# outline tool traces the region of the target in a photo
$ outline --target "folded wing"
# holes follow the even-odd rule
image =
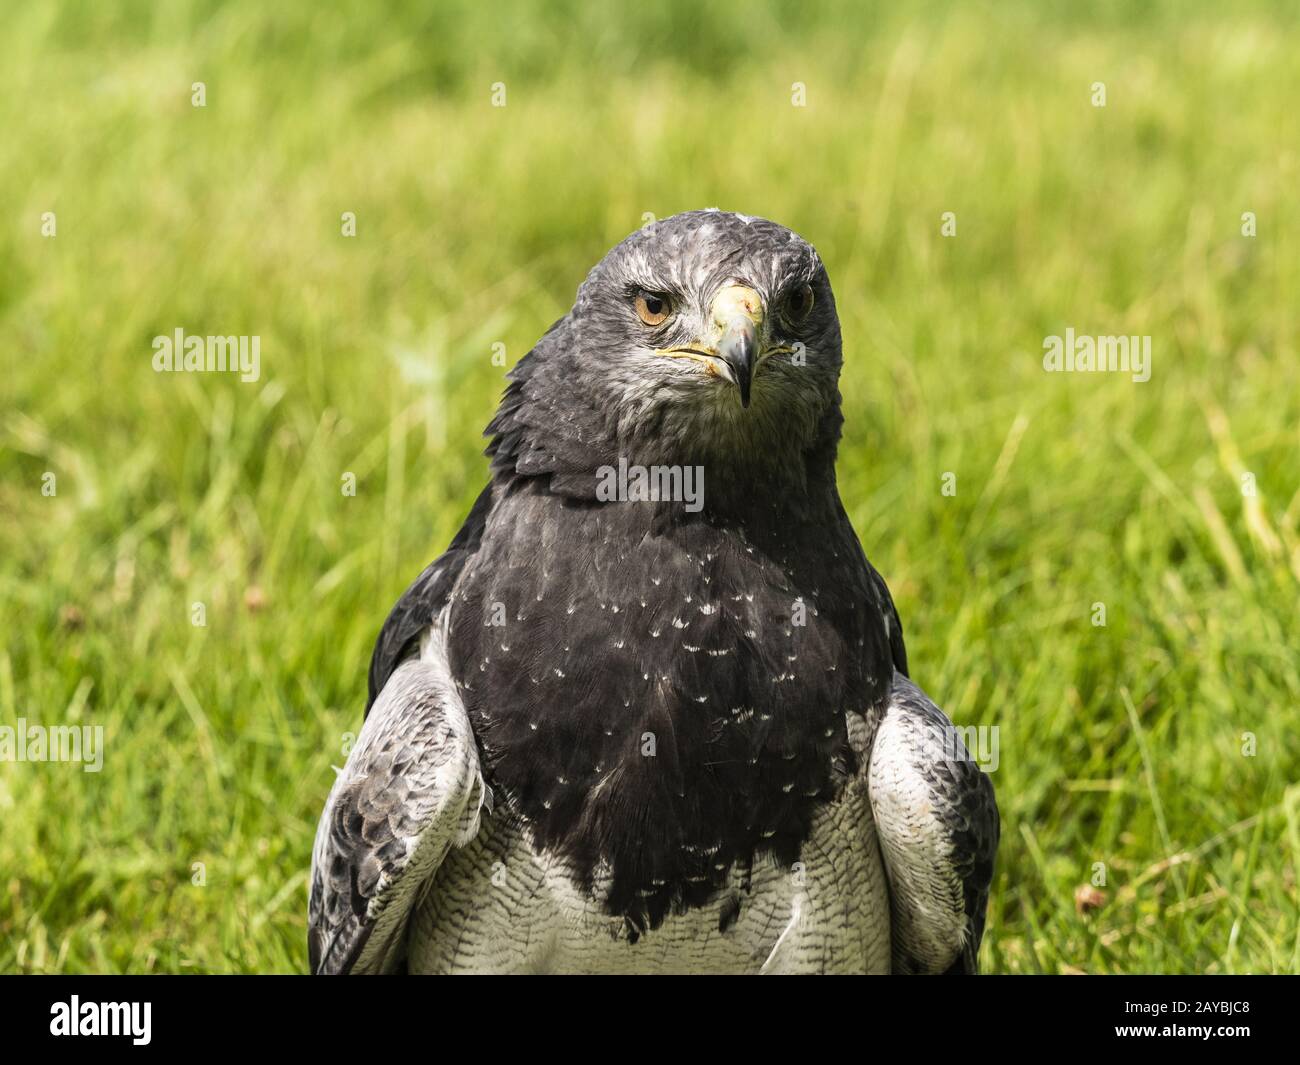
[[[318,828],[314,847],[309,912],[309,956],[313,973],[390,972],[403,965],[407,918],[450,848],[467,844],[476,835],[486,793],[470,723],[448,669],[437,625],[424,636],[418,657],[405,659],[391,671],[332,790]]]
[[[992,783],[970,756],[952,723],[916,685],[896,672],[891,697],[875,734],[869,769],[869,792],[890,888],[893,970],[897,973],[975,973],[1000,829]]]

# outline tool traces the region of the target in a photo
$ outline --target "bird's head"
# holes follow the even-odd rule
[[[563,474],[583,451],[601,462],[621,458],[633,463],[715,462],[734,479],[787,469],[800,477],[811,452],[832,457],[840,426],[838,379],[842,359],[839,321],[825,269],[814,247],[791,231],[771,221],[715,210],[683,213],[642,227],[608,252],[582,283],[573,310],[536,349],[537,361],[522,369],[493,429],[523,422],[527,445],[520,464]]]
[[[841,359],[839,322],[826,272],[815,249],[792,231],[764,219],[711,210],[685,213],[650,224],[622,241],[594,268],[580,289],[573,313],[580,371],[631,422],[653,416],[722,445],[743,443],[774,421],[793,423],[810,432],[820,413],[837,402],[837,382]]]

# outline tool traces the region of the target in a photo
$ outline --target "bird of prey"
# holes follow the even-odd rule
[[[587,276],[571,309],[517,365],[488,431],[491,476],[457,536],[393,606],[373,650],[366,721],[330,794],[315,837],[309,907],[309,962],[314,972],[975,973],[1000,826],[992,788],[947,718],[909,677],[901,626],[887,586],[865,556],[838,494],[834,466],[841,429],[839,320],[824,264],[811,245],[778,223],[712,209],[658,220],[621,241]]]

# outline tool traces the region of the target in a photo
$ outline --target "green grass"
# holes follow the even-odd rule
[[[479,436],[504,382],[491,345],[503,342],[510,364],[561,314],[590,265],[643,218],[713,204],[781,220],[818,245],[835,284],[846,344],[841,492],[868,553],[895,591],[915,676],[960,723],[999,726],[1003,839],[984,950],[986,968],[1002,972],[1295,972],[1300,970],[1300,676],[1295,629],[1300,588],[1299,200],[1297,14],[1286,4],[1018,4],[886,7],[725,4],[700,17],[684,2],[625,9],[446,4],[351,5],[333,15],[311,5],[30,3],[7,10],[0,59],[0,718],[102,724],[108,737],[104,770],[0,762],[0,972],[302,971],[309,843],[346,734],[359,726],[369,645],[395,595],[450,539],[486,475]],[[152,372],[150,338],[177,329],[262,337],[261,381]],[[1042,338],[1065,331],[1152,336],[1153,379],[1043,373]],[[1104,862],[1105,904],[1081,915],[1073,898]],[[357,237],[340,235],[341,212],[357,212]],[[957,237],[940,236],[941,212],[957,213]],[[1257,213],[1258,236],[1241,236],[1242,212]],[[194,81],[207,83],[207,107],[190,106]],[[41,237],[44,211],[57,212],[57,237]],[[791,106],[791,83],[806,83],[807,107]],[[1106,82],[1107,107],[1090,105],[1094,81]],[[489,106],[496,81],[507,84],[507,107]]]

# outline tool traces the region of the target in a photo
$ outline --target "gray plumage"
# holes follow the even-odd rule
[[[313,856],[309,941],[312,971],[975,972],[999,827],[992,789],[940,711],[909,681],[901,627],[886,585],[862,553],[834,486],[834,458],[840,430],[838,317],[822,261],[807,243],[775,223],[712,211],[676,216],[639,231],[608,254],[583,283],[574,307],[517,367],[489,433],[493,476],[454,542],[396,604],[380,634],[370,669],[370,714],[325,807]],[[703,470],[703,499],[602,496],[602,478],[618,466]]]

